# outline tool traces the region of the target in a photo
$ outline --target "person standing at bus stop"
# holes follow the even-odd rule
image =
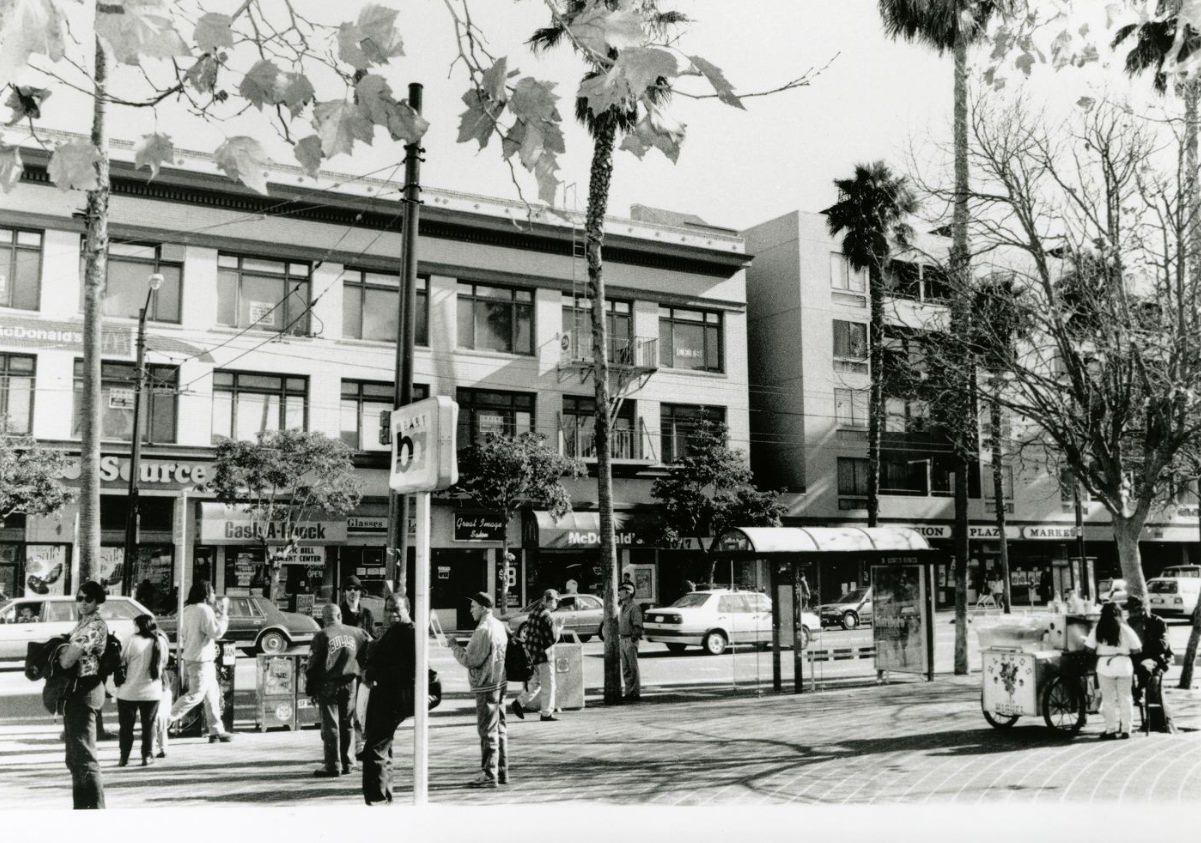
[[[465,648],[454,643],[452,652],[457,662],[468,669],[469,686],[475,697],[477,725],[481,748],[481,770],[477,777],[468,783],[469,787],[490,788],[509,783],[507,727],[503,700],[507,684],[505,661],[508,635],[503,624],[492,615],[493,600],[486,592],[478,592],[470,597],[470,612],[478,624]]]
[[[376,621],[371,610],[362,604],[363,584],[357,576],[351,574],[343,583],[343,599],[340,607],[343,625],[362,629],[367,635],[369,640],[374,640],[376,633]],[[352,705],[351,718],[354,735],[355,751],[356,756],[362,753],[364,745],[364,730],[365,708],[359,699],[362,690],[360,682],[356,682],[352,694]]]
[[[558,719],[554,715],[556,687],[553,648],[560,632],[551,614],[559,605],[559,593],[554,589],[547,589],[540,604],[525,623],[525,646],[532,672],[526,688],[512,701],[511,710],[516,717],[524,719],[525,710],[541,712],[541,721],[554,721]]]
[[[643,624],[641,610],[634,599],[634,585],[624,582],[619,588],[619,612],[618,625],[620,660],[624,689],[623,700],[632,702],[640,700],[640,678],[638,660],[638,647],[643,634]]]

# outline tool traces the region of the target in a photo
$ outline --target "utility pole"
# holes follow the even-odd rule
[[[1093,585],[1087,571],[1087,564],[1085,550],[1083,508],[1079,482],[1073,477],[1073,489],[1075,524],[1077,554],[1079,559],[1079,567],[1081,582],[1085,587],[1081,590],[1081,597],[1093,597]]]
[[[135,383],[130,469],[127,496],[127,515],[125,531],[121,593],[127,596],[131,594],[137,550],[138,521],[139,517],[139,483],[142,429],[142,394],[145,388],[146,374],[145,360],[147,316],[152,297],[164,281],[163,274],[155,273],[149,276],[146,299],[138,314]]]
[[[413,367],[416,321],[417,247],[420,200],[420,164],[423,150],[418,143],[406,144],[404,202],[402,234],[402,272],[398,305],[398,336],[394,372],[394,408],[412,403]],[[400,597],[407,601],[407,574],[409,503],[408,496],[390,493],[386,567],[389,580],[399,584]],[[417,114],[421,115],[423,86],[419,83],[410,83],[408,89],[408,103]]]

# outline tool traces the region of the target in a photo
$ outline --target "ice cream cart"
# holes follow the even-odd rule
[[[1098,616],[1094,613],[1012,616],[1003,622],[979,630],[982,665],[982,713],[987,722],[995,728],[1009,728],[1022,716],[1042,716],[1048,728],[1070,736],[1078,733],[1087,722],[1087,715],[1099,712],[1100,695],[1095,673],[1095,658],[1082,646]]]

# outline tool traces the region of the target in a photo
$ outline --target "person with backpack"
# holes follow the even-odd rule
[[[218,601],[210,582],[198,579],[190,588],[179,626],[179,656],[188,689],[172,705],[171,721],[175,722],[198,704],[204,703],[210,743],[231,741],[232,735],[224,729],[221,719],[220,689],[216,672],[217,640],[225,634],[228,628],[227,599]]]
[[[136,633],[129,638],[122,653],[122,661],[125,675],[117,690],[117,701],[119,725],[119,767],[127,767],[133,745],[135,720],[140,716],[142,728],[141,745],[142,767],[153,765],[153,747],[156,721],[163,690],[163,681],[169,653],[169,643],[150,614],[140,614],[135,619]]]
[[[505,662],[508,635],[503,624],[492,615],[493,599],[483,591],[470,596],[470,612],[478,624],[467,646],[453,645],[452,652],[456,660],[468,669],[470,688],[475,697],[477,724],[481,748],[481,769],[477,777],[469,782],[467,786],[479,788],[494,788],[499,784],[509,784],[507,728],[503,700],[507,685]]]
[[[59,650],[59,663],[62,668],[75,671],[75,681],[64,697],[63,711],[66,751],[66,765],[71,772],[74,809],[103,809],[105,805],[104,790],[96,748],[96,720],[105,698],[104,678],[101,672],[101,663],[109,633],[108,626],[98,613],[98,608],[108,599],[104,588],[96,581],[87,581],[81,585],[76,597],[79,621],[68,637],[68,644]]]
[[[528,665],[529,674],[525,689],[511,703],[511,710],[516,717],[524,719],[526,711],[541,711],[540,720],[544,722],[559,720],[554,716],[556,688],[553,649],[560,631],[551,614],[559,604],[559,593],[554,589],[546,589],[540,603],[524,624],[524,647]]]

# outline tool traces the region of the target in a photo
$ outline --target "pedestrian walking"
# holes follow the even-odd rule
[[[312,640],[306,678],[306,689],[320,711],[324,759],[323,766],[314,771],[314,777],[332,777],[349,773],[355,768],[351,756],[353,695],[357,679],[366,663],[369,638],[363,630],[342,624],[341,608],[331,603],[323,607],[323,627]]]
[[[169,739],[170,716],[173,700],[172,689],[166,677],[164,677],[154,729],[154,755],[158,760],[166,757]]]
[[[556,690],[553,649],[561,629],[551,614],[559,605],[559,593],[554,589],[547,589],[543,595],[542,600],[524,624],[524,645],[532,672],[523,691],[513,701],[511,709],[515,716],[524,719],[525,711],[541,711],[540,721],[555,721],[559,719],[554,716]]]
[[[226,634],[229,623],[227,598],[217,599],[211,584],[204,579],[192,583],[179,625],[179,656],[187,689],[173,704],[170,719],[173,724],[202,702],[206,717],[210,743],[228,743],[233,737],[222,725],[220,694],[216,670],[217,640]]]
[[[141,763],[144,767],[153,764],[155,727],[163,690],[163,681],[169,653],[169,643],[150,614],[142,614],[135,618],[136,632],[126,642],[122,655],[125,677],[117,692],[117,700],[119,727],[119,767],[127,767],[133,746],[135,721],[140,717],[142,730],[141,737]]]
[[[477,625],[466,648],[454,643],[452,650],[455,659],[468,669],[469,686],[475,696],[477,725],[481,748],[481,770],[478,776],[467,784],[472,787],[490,788],[509,783],[508,764],[507,729],[503,699],[507,683],[505,671],[505,654],[508,636],[503,624],[492,615],[493,601],[484,591],[470,596],[470,611]]]
[[[109,629],[97,612],[108,596],[103,587],[95,581],[86,581],[75,595],[79,621],[68,637],[68,644],[59,651],[59,665],[65,669],[75,669],[76,680],[65,697],[63,713],[66,749],[65,761],[72,778],[73,808],[78,809],[101,809],[105,807],[104,789],[96,748],[96,727],[98,714],[105,701],[105,688],[100,672],[100,658],[104,651]]]
[[[362,605],[363,584],[357,576],[351,575],[343,582],[343,599],[341,604],[342,622],[345,626],[360,628],[373,640],[375,636],[376,622],[370,609]],[[363,722],[365,707],[359,704],[359,695],[362,691],[360,682],[356,679],[352,691],[351,721],[354,735],[355,755],[361,754],[364,745]]]
[[[619,614],[618,623],[620,662],[624,688],[623,701],[636,701],[640,699],[640,678],[638,660],[638,647],[643,634],[643,625],[641,609],[634,600],[634,587],[627,583],[623,583],[619,590]]]
[[[364,748],[359,754],[362,765],[362,789],[365,802],[369,805],[392,802],[392,744],[396,730],[404,720],[414,714],[415,664],[416,633],[407,610],[398,604],[389,627],[377,642],[373,643],[369,650],[363,682],[370,689],[365,720]]]
[[[1141,640],[1142,650],[1135,666],[1135,701],[1145,706],[1148,729],[1155,732],[1175,733],[1176,729],[1164,696],[1162,692],[1162,677],[1171,665],[1173,655],[1168,636],[1166,623],[1156,615],[1146,610],[1140,597],[1132,595],[1127,598],[1128,623]]]
[[[1099,620],[1084,642],[1084,646],[1097,655],[1097,673],[1101,694],[1101,711],[1106,725],[1101,740],[1130,738],[1133,710],[1132,682],[1134,673],[1133,661],[1142,647],[1136,632],[1122,620],[1120,606],[1110,601],[1102,606]]]

